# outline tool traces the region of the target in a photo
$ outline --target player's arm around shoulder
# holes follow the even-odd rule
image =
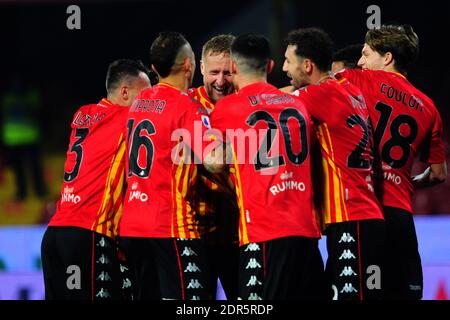
[[[227,118],[227,113],[226,111],[228,107],[226,102],[232,101],[226,97],[218,102],[210,116],[210,126],[206,135],[210,144],[205,148],[203,165],[211,174],[220,175],[227,171],[227,154],[230,154],[231,150],[230,146],[227,143],[225,134],[227,126],[226,122]]]

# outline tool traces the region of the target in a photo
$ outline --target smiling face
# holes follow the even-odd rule
[[[230,56],[228,53],[210,53],[201,60],[201,71],[205,88],[208,95],[212,102],[215,103],[227,95],[233,92],[234,88],[232,84],[232,76],[230,70],[231,65]]]
[[[291,80],[291,85],[296,89],[300,88],[309,84],[310,83],[310,79],[306,70],[305,67],[304,59],[298,57],[296,53],[295,54],[296,49],[296,45],[288,45],[285,52],[285,60],[283,66],[283,70]]]

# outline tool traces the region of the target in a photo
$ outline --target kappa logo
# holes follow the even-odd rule
[[[129,278],[125,278],[127,279],[123,279],[122,289],[126,289],[131,287],[132,285],[132,284]]]
[[[258,293],[250,293],[249,298],[248,296],[248,300],[261,300],[263,299],[256,294]]]
[[[259,281],[255,275],[252,275],[249,280],[246,286],[248,287],[251,286],[262,285],[262,282]]]
[[[261,251],[260,250],[260,248],[258,244],[256,243],[249,243],[246,248],[245,251],[246,252],[250,251],[251,252]]]
[[[189,262],[188,265],[184,271],[185,272],[201,272],[200,268],[194,263]]]
[[[345,276],[355,276],[357,275],[351,267],[352,266],[344,266],[344,268],[340,275],[340,277]]]
[[[120,269],[121,273],[122,273],[129,270],[126,266],[124,266],[121,264],[119,265]]]
[[[246,267],[246,269],[247,269],[251,268],[249,269],[261,268],[261,266],[257,261],[255,258],[251,258]]]
[[[100,291],[94,296],[101,298],[110,298],[111,296],[107,290],[108,289],[101,288]]]
[[[352,283],[345,283],[345,285],[344,286],[340,292],[341,293],[350,293],[357,292],[355,293],[359,292],[353,287]]]
[[[182,256],[197,256],[197,254],[189,247],[185,247],[181,255]]]
[[[342,242],[346,243],[355,242],[354,238],[352,237],[350,233],[346,233],[344,232],[341,237],[339,241],[339,243],[343,243]]]
[[[97,276],[96,280],[104,281],[102,282],[108,281],[112,281],[108,273],[104,271],[102,271],[98,277]]]
[[[106,257],[103,253],[98,260],[97,259],[96,263],[105,264],[109,264],[110,262],[110,261],[107,256]]]
[[[346,251],[345,249],[339,258],[339,260],[346,259],[344,260],[352,259],[356,259],[356,258],[352,252],[349,250],[351,249],[347,249]]]
[[[190,283],[188,284],[187,289],[196,289],[203,288],[203,286],[201,284],[198,279],[191,279]]]
[[[99,246],[103,248],[103,247],[107,247],[107,242],[106,242],[104,237],[102,237],[98,243],[97,242],[96,246]]]
[[[200,297],[195,295],[193,296],[192,296],[191,300],[200,300]]]

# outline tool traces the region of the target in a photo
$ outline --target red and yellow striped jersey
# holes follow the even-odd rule
[[[314,209],[310,149],[312,128],[309,115],[301,102],[297,99],[282,92],[270,84],[259,82],[243,87],[237,92],[220,100],[210,117],[212,127],[221,131],[225,140],[233,150],[234,163],[230,170],[235,178],[235,188],[240,212],[239,221],[239,236],[240,246],[253,242],[261,242],[289,236],[299,236],[321,238],[320,229]]]
[[[296,92],[304,103],[315,122],[316,133],[321,147],[323,176],[322,213],[325,224],[336,223],[346,221],[372,219],[383,219],[382,210],[374,192],[373,179],[373,137],[367,108],[361,91],[344,79],[337,81],[331,79],[316,85],[310,85],[301,90]]]
[[[188,90],[187,94],[202,104],[209,114],[214,110],[214,104],[209,97],[204,86],[201,86],[197,88],[192,88]]]
[[[197,166],[190,157],[194,139],[202,139],[203,130],[205,126],[204,120],[208,118],[206,110],[196,101],[178,89],[168,84],[160,83],[158,85],[143,91],[137,96],[129,112],[127,125],[128,129],[127,150],[128,157],[127,166],[127,188],[124,201],[124,210],[122,219],[120,223],[120,235],[131,237],[182,238],[199,238],[198,224],[196,220],[195,211],[188,199],[197,178]],[[200,145],[199,153],[203,152]]]
[[[446,161],[444,144],[442,119],[432,100],[410,83],[403,75],[391,72],[368,70],[358,70],[345,70],[335,76],[340,77],[345,77],[362,91],[366,99],[370,116],[374,127],[374,135],[375,143],[382,161],[383,176],[382,189],[382,199],[383,205],[403,209],[412,213],[412,197],[414,189],[411,179],[412,166],[416,157],[420,154],[420,160],[432,164],[438,164]]]
[[[64,170],[64,178],[61,196],[57,203],[57,209],[49,224],[51,226],[74,226],[92,230],[110,237],[116,237],[118,224],[122,213],[125,154],[125,125],[129,107],[114,105],[106,99],[102,99],[99,103],[83,106],[76,113],[71,124],[72,130]]]
[[[231,180],[224,182],[213,181],[215,177],[210,174],[201,166],[199,168],[199,177],[193,189],[191,202],[197,212],[199,224],[199,230],[203,239],[209,243],[217,243],[224,244],[238,241],[238,211],[236,197],[234,193],[234,188]],[[214,106],[207,93],[204,86],[196,88],[192,88],[188,90],[188,94],[203,105],[209,114],[214,110]]]

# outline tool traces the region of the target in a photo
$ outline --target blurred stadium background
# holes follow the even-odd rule
[[[104,80],[107,66],[114,59],[128,57],[148,61],[147,53],[151,42],[161,30],[175,30],[184,33],[193,46],[199,60],[202,44],[211,36],[222,33],[260,32],[270,38],[276,66],[268,81],[283,87],[288,81],[281,69],[284,51],[282,40],[289,30],[299,27],[318,26],[330,33],[337,49],[352,43],[362,43],[366,32],[367,6],[374,4],[380,6],[382,23],[407,23],[413,26],[421,40],[421,53],[418,63],[408,76],[409,80],[433,99],[439,108],[444,123],[447,157],[449,153],[450,97],[450,71],[443,48],[444,36],[449,31],[450,3],[435,1],[423,3],[375,1],[363,1],[356,4],[332,1],[258,0],[243,1],[229,0],[221,2],[205,1],[93,1],[0,1],[0,33],[2,41],[2,75],[0,79],[0,223],[0,299],[40,299],[44,297],[40,258],[40,245],[45,226],[54,209],[54,203],[59,196],[64,161],[70,130],[72,115],[80,105],[96,102],[105,95]],[[424,269],[424,299],[450,299],[450,179],[446,183],[431,189],[417,191],[414,200],[417,230]],[[12,170],[18,163],[15,152],[3,137],[10,117],[28,118],[26,142],[33,149],[23,148],[18,159],[34,162],[42,161],[42,172],[45,188],[33,188],[32,168],[27,164],[25,176],[27,194],[17,198],[17,186]],[[81,9],[81,30],[70,30],[66,28],[67,6],[77,4]],[[201,76],[198,69],[193,85],[201,85]],[[13,108],[11,101],[21,101],[21,107]]]

